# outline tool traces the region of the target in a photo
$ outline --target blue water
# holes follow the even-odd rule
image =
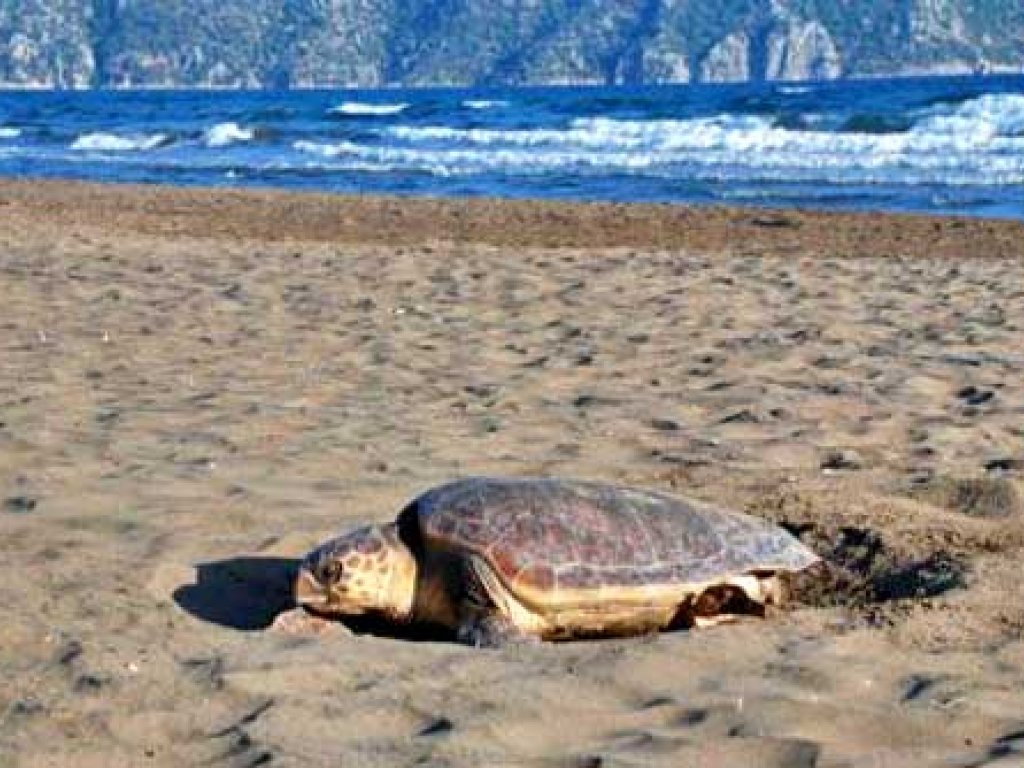
[[[601,88],[259,92],[0,92],[0,175],[217,186],[252,186],[415,195],[524,197],[627,201],[674,201],[811,208],[933,212],[1024,218],[1024,77],[944,78],[815,84]]]

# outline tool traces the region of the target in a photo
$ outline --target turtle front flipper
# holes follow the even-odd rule
[[[339,622],[311,613],[303,608],[299,607],[278,614],[273,621],[270,628],[275,631],[288,634],[313,636],[329,634],[339,634],[352,635],[351,631]]]
[[[481,558],[472,556],[466,562],[460,618],[456,633],[458,641],[480,647],[498,647],[511,644],[532,644],[540,641],[544,623],[540,616],[526,608],[504,585],[487,562]]]
[[[524,631],[510,619],[492,610],[492,611],[468,617],[457,629],[456,637],[459,642],[481,648],[497,648],[510,645],[537,644],[541,641],[538,636]]]

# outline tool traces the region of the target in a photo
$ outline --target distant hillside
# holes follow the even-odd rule
[[[0,84],[12,87],[274,87],[586,83],[617,84],[827,79],[854,76],[1024,71],[1024,4],[1019,0],[701,0],[209,0],[0,0]]]

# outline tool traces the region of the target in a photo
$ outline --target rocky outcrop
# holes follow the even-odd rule
[[[786,81],[827,80],[839,78],[842,74],[842,63],[838,48],[824,26],[818,22],[796,22],[772,31],[767,40],[765,79]]]
[[[956,0],[914,0],[909,10],[909,31],[912,42],[924,42],[936,40],[954,40],[966,38],[966,28],[957,6]]]
[[[96,74],[90,24],[91,7],[87,2],[76,0],[27,0],[18,3],[0,2],[0,84],[20,85],[50,88],[84,88],[92,84]]]
[[[298,36],[288,45],[277,69],[277,86],[312,87],[325,83],[345,87],[379,87],[387,84],[388,40],[380,31],[387,28],[394,14],[394,2],[383,3],[378,0],[324,0],[316,17],[304,25],[305,34]]]
[[[685,51],[674,51],[654,47],[643,52],[642,67],[642,81],[646,83],[688,83],[691,79],[690,65]]]
[[[1017,0],[990,0],[972,5],[951,0],[718,0],[713,4],[682,0],[542,0],[490,2],[471,0],[59,0],[0,0],[0,85],[19,87],[242,87],[259,88],[410,85],[587,84],[630,84],[699,81],[794,80],[954,71],[1024,71],[1024,4]]]
[[[745,33],[737,32],[727,36],[713,46],[700,63],[700,79],[704,82],[738,82],[751,80],[750,56],[751,40]]]

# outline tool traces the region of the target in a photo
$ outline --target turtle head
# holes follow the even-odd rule
[[[367,526],[325,543],[308,554],[301,564],[295,583],[294,594],[296,603],[319,614],[343,617],[371,613],[384,615],[392,619],[403,620],[410,616],[415,592],[416,564],[413,554],[399,538],[395,524]]]

